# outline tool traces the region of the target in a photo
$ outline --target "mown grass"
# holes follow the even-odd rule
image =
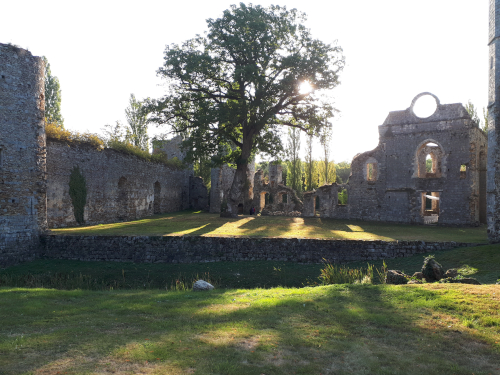
[[[500,289],[496,286],[446,285],[429,284],[423,286],[341,285],[296,289],[254,289],[220,290],[205,293],[153,291],[62,291],[47,289],[0,288],[0,374],[99,374],[107,373],[180,374],[450,374],[498,374],[500,370]]]
[[[301,287],[315,285],[320,283],[319,277],[324,264],[300,264],[292,262],[257,261],[199,263],[187,264],[160,264],[108,262],[90,262],[63,260],[52,260],[42,259],[0,270],[0,286],[21,287],[40,287],[62,289],[88,289],[93,290],[126,289],[177,289],[190,288],[194,280],[201,278],[215,284],[219,288],[270,288],[279,286],[288,287]],[[482,283],[494,284],[500,277],[500,244],[465,248],[421,254],[410,257],[385,260],[389,269],[399,269],[410,275],[421,270],[424,256],[435,255],[436,259],[446,269],[457,268],[463,276],[473,277]],[[350,268],[367,268],[367,262],[355,262],[345,264]],[[369,262],[379,270],[382,266],[382,260]]]
[[[199,212],[184,211],[175,213],[158,215],[135,221],[70,228],[52,229],[52,234],[69,235],[127,235],[178,236],[182,235],[191,236],[212,236],[216,237],[233,236],[268,237],[299,238],[325,238],[359,240],[384,240],[388,241],[399,240],[452,241],[472,243],[487,243],[486,227],[452,227],[396,224],[389,223],[318,218],[300,218],[269,216],[253,216],[243,215],[236,218],[221,218],[219,215]]]

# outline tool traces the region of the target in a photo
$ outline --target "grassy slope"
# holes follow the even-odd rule
[[[338,220],[319,218],[306,218],[241,216],[237,218],[222,218],[217,214],[199,213],[184,211],[179,213],[158,215],[135,221],[74,228],[53,229],[52,234],[108,235],[181,235],[222,236],[282,237],[319,238],[353,239],[364,240],[404,240],[449,241],[480,243],[487,243],[486,226],[470,228],[394,224],[390,223]]]
[[[500,372],[500,303],[498,286],[436,285],[420,286],[385,286],[343,285],[296,289],[218,290],[206,293],[151,291],[61,291],[46,289],[0,289],[0,374],[110,373],[231,374],[492,374]]]
[[[211,281],[219,287],[232,288],[268,288],[278,286],[301,287],[318,281],[322,264],[299,264],[291,262],[274,262],[260,261],[238,262],[222,262],[191,264],[144,264],[109,262],[87,262],[60,260],[37,260],[0,271],[0,286],[52,287],[66,289],[78,288],[103,290],[112,287],[116,289],[130,288],[143,289],[173,287],[178,280],[187,284],[199,278]],[[466,248],[462,248],[432,253],[445,269],[459,268],[463,275],[474,277],[483,283],[494,283],[500,276],[500,244]],[[425,254],[406,258],[387,259],[386,263],[390,269],[399,269],[411,274],[421,269]],[[349,267],[366,267],[366,263],[349,263]],[[383,261],[373,261],[377,268],[381,267]]]

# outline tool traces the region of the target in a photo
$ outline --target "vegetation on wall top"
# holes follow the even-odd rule
[[[46,124],[46,135],[48,139],[67,143],[68,145],[75,144],[88,144],[97,150],[112,149],[126,154],[135,156],[141,159],[152,162],[163,164],[175,169],[182,169],[186,167],[185,163],[177,158],[167,159],[167,154],[160,152],[151,154],[128,142],[115,138],[111,138],[107,140],[103,139],[97,135],[92,133],[84,133],[74,132],[63,129],[54,123]]]

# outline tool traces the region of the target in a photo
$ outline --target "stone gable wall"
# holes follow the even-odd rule
[[[390,112],[384,124],[379,127],[379,145],[373,150],[355,156],[351,165],[352,173],[347,184],[338,184],[326,185],[304,195],[304,216],[311,217],[318,214],[324,217],[382,221],[404,223],[421,223],[432,222],[433,213],[422,208],[425,203],[424,193],[431,193],[438,197],[438,214],[435,218],[437,223],[451,225],[477,225],[485,222],[486,208],[486,170],[485,161],[488,146],[486,136],[471,119],[464,107],[460,104],[441,105],[435,95],[424,93],[416,97],[410,108],[403,111]],[[413,103],[423,94],[432,95],[436,100],[437,108],[434,114],[426,118],[419,118],[413,113]],[[431,152],[436,161],[435,172],[429,174],[425,170],[425,156]],[[348,204],[343,206],[337,204],[338,193],[343,189],[348,189]],[[368,164],[374,165],[376,172],[372,181],[368,177]],[[315,198],[319,198],[319,209],[315,208]],[[460,173],[461,164],[466,166],[466,172]],[[429,142],[437,146],[427,146]]]
[[[39,240],[39,235],[46,227],[45,144],[44,121],[44,75],[45,67],[42,59],[32,55],[29,51],[6,44],[0,44],[0,268],[23,261],[34,259]]]

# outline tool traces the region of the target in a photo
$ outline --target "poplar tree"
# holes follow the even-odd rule
[[[148,125],[147,122],[147,113],[143,109],[143,103],[137,100],[134,94],[130,94],[129,107],[125,110],[128,126],[126,138],[129,142],[145,151],[149,151],[149,138],[147,132]]]
[[[288,145],[286,153],[288,161],[287,185],[293,189],[300,195],[302,188],[302,183],[301,179],[302,175],[302,164],[299,156],[300,150],[300,129],[294,128],[288,128]]]
[[[47,58],[43,56],[43,60],[45,64],[45,74],[44,78],[45,88],[45,119],[46,123],[51,123],[55,124],[59,127],[64,129],[64,120],[61,114],[61,92],[60,85],[59,81],[57,77],[52,75],[50,65]]]

